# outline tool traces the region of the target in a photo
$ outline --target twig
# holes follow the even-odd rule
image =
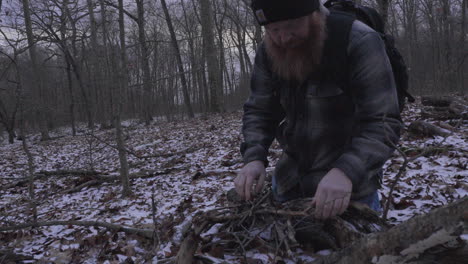
[[[248,263],[247,259],[246,252],[245,248],[242,242],[239,237],[238,237],[236,233],[232,233],[232,234],[236,239],[242,250],[242,255],[244,259],[245,263]]]
[[[154,227],[153,228],[153,249],[156,250],[160,242],[160,238],[158,233],[157,230],[157,226],[156,213],[157,211],[155,199],[155,190],[153,186],[152,191],[151,198],[152,214],[152,218]]]
[[[383,214],[383,220],[386,221],[390,204],[393,196],[393,193],[394,189],[402,176],[405,172],[409,161],[408,160],[407,156],[405,154],[396,144],[391,141],[385,128],[385,126],[389,126],[388,125],[385,121],[386,121],[386,116],[384,116],[383,121],[384,129],[383,129],[387,142],[401,154],[404,160],[404,163],[400,167],[395,179],[392,183],[390,189],[387,199]]]
[[[87,187],[93,186],[104,182],[106,181],[100,180],[93,180],[86,182],[71,189],[65,191],[63,192],[68,194],[78,192]]]
[[[159,153],[151,155],[140,155],[138,154],[134,151],[128,148],[125,148],[125,151],[129,154],[139,159],[158,158],[163,157],[161,158],[165,158],[179,155],[184,154],[192,153],[200,149],[193,146],[191,146],[181,151],[170,153]],[[90,135],[98,141],[113,149],[118,150],[118,147],[113,145],[98,137],[96,135],[90,134]]]
[[[422,152],[416,156],[409,159],[405,153],[389,139],[388,135],[385,129],[384,130],[385,135],[389,144],[398,151],[404,160],[403,164],[401,165],[397,174],[395,178],[390,187],[382,218],[385,222],[387,219],[388,213],[390,206],[391,201],[392,203],[393,197],[393,193],[396,186],[405,172],[409,163],[421,157],[426,155],[431,152],[435,149],[439,149],[442,144],[446,141],[448,137],[453,135],[455,131],[452,131],[443,138],[443,140],[438,143],[437,146],[431,148],[427,148]],[[384,116],[384,126],[387,126],[387,124]],[[460,119],[459,122],[460,122],[464,119]]]
[[[296,211],[278,210],[266,209],[262,209],[254,212],[253,215],[264,215],[264,214],[281,216],[302,217],[310,217],[312,214],[307,213],[303,211]],[[219,217],[207,215],[206,218],[210,221],[216,223],[220,223],[228,221],[242,219],[249,215],[249,213],[247,212],[240,213],[242,214],[223,216]]]
[[[63,225],[67,226],[72,225],[88,227],[102,227],[112,231],[119,232],[124,232],[124,233],[137,235],[145,238],[152,239],[153,237],[153,230],[149,229],[141,229],[128,227],[104,222],[94,221],[52,221],[48,222],[26,223],[13,226],[4,227],[0,227],[0,232],[12,231],[24,229],[32,227],[58,226],[63,226]]]

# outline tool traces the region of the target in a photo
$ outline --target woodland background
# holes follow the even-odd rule
[[[94,123],[109,127],[117,117],[121,119],[137,118],[148,124],[153,118],[163,117],[169,120],[193,117],[195,113],[218,112],[239,109],[248,95],[249,81],[255,50],[262,37],[262,28],[255,22],[247,0],[120,0],[47,0],[23,1],[1,0],[0,23],[0,124],[12,137],[22,119],[27,129],[40,129],[43,138],[48,139],[48,130],[65,125],[71,126],[75,135],[77,122],[86,122],[90,128]],[[467,0],[379,0],[375,1],[360,1],[380,10],[387,22],[387,29],[396,39],[397,47],[402,51],[409,67],[411,92],[415,94],[439,94],[465,91],[468,76],[467,27],[466,19]]]
[[[232,206],[228,198],[237,172],[243,166],[240,154],[242,106],[249,93],[249,81],[256,49],[264,33],[254,20],[247,0],[0,0],[0,263],[158,263],[173,263],[178,253],[188,252],[184,245],[199,245],[186,240],[199,225],[196,219],[207,212],[227,209],[242,210],[249,215],[256,209],[262,210],[262,196],[255,203]],[[385,211],[382,217],[392,224],[413,223],[412,230],[421,236],[420,227],[430,236],[432,224],[442,222],[450,228],[459,229],[459,213],[468,210],[468,137],[466,85],[468,76],[467,21],[467,0],[379,0],[375,1],[358,1],[375,7],[384,15],[388,30],[394,37],[409,66],[410,92],[418,97],[416,103],[407,105],[402,115],[405,126],[398,149],[384,167],[383,188],[379,193]],[[263,251],[246,230],[226,236],[232,230],[219,223],[200,233],[200,248],[193,255],[202,263],[270,263],[281,260],[287,263],[310,263],[323,253],[301,247],[277,246]],[[437,217],[424,217],[426,213],[464,198],[456,211],[438,211]],[[275,141],[269,153],[269,175],[282,152]],[[468,235],[465,230],[454,250],[462,248],[466,254]],[[444,241],[434,249],[442,258],[449,255]],[[392,245],[396,251],[402,242],[413,243],[414,234],[406,232],[408,239],[401,239]],[[451,259],[444,261],[430,254],[425,256],[438,263],[458,263]],[[440,214],[452,217],[451,226]],[[420,214],[423,221],[410,221]],[[462,261],[468,257],[455,256]]]

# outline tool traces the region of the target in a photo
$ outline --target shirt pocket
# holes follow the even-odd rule
[[[341,87],[333,83],[323,83],[319,84],[315,83],[311,83],[307,85],[306,94],[306,111],[308,128],[331,128],[329,127],[338,128],[345,128],[349,126],[354,116],[354,107],[351,98],[345,93]]]

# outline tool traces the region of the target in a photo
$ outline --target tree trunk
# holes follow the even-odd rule
[[[214,34],[213,17],[213,13],[211,5],[210,0],[199,0],[200,6],[200,12],[202,28],[203,44],[205,54],[207,62],[208,72],[208,83],[210,91],[211,98],[210,99],[210,107],[212,112],[220,112],[224,110],[222,99],[222,85],[219,79],[220,73],[219,64],[217,56],[217,50],[215,46]]]
[[[420,121],[413,121],[408,128],[409,132],[415,135],[420,136],[438,136],[445,137],[451,134],[450,131],[443,129],[439,127],[426,122]]]
[[[174,49],[177,61],[178,67],[179,72],[182,85],[182,90],[184,98],[183,97],[186,107],[189,118],[193,118],[194,115],[188,90],[186,77],[185,76],[180,50],[177,41],[175,33],[170,16],[167,5],[165,0],[161,0],[162,7],[165,15],[166,20],[171,37],[171,42]]]
[[[89,69],[90,71],[89,82],[93,91],[95,91],[96,97],[94,101],[96,102],[97,113],[94,112],[94,109],[89,109],[92,114],[98,123],[101,118],[100,122],[102,123],[103,103],[97,103],[102,101],[101,95],[102,87],[102,83],[101,68],[99,65],[99,47],[97,39],[98,30],[97,29],[97,24],[95,16],[93,0],[87,0],[87,4],[90,20],[90,33],[91,46],[89,60]],[[88,127],[94,126],[88,120]],[[90,107],[91,105],[87,106]]]
[[[72,130],[72,136],[76,136],[75,112],[75,102],[73,90],[73,85],[72,74],[71,65],[67,57],[65,55],[65,62],[66,66],[65,68],[67,80],[67,85],[70,95],[70,106],[69,104],[70,119]],[[67,25],[66,20],[67,14],[62,14],[61,18],[61,22],[63,26],[60,29],[61,37],[62,41],[66,39],[66,34],[65,30]],[[64,13],[67,13],[68,9],[68,0],[64,0],[62,4],[63,6],[62,8]]]
[[[388,22],[388,13],[389,5],[391,1],[392,0],[378,0],[380,14],[381,14],[384,26],[385,28]]]
[[[468,7],[468,2],[467,0],[463,0],[462,3],[461,10],[462,14],[461,25],[460,44],[460,47],[464,50],[466,35],[466,14]]]
[[[145,15],[144,8],[144,0],[136,0],[138,15],[137,23],[138,25],[138,36],[140,47],[141,56],[140,60],[143,73],[143,95],[144,93],[143,102],[143,114],[142,118],[146,125],[149,125],[152,119],[151,106],[151,76],[149,62],[149,55],[148,46],[146,41],[145,26],[146,23],[144,15]]]
[[[123,135],[121,124],[122,106],[122,101],[123,91],[125,91],[127,87],[128,82],[127,69],[127,62],[125,36],[125,24],[124,17],[123,0],[119,0],[119,26],[120,48],[120,57],[119,78],[119,83],[115,85],[118,89],[116,94],[114,102],[116,102],[117,108],[114,112],[114,116],[116,132],[116,138],[119,155],[120,167],[120,172],[122,187],[122,193],[124,197],[125,197],[131,194],[131,191],[129,179],[129,167],[127,158],[127,154],[125,146],[125,141]]]
[[[73,84],[72,80],[71,67],[69,62],[67,60],[66,63],[66,68],[67,80],[67,84],[70,94],[70,103],[69,107],[70,115],[70,119],[72,130],[72,135],[75,136],[76,136],[75,107],[74,97],[73,90]]]
[[[91,103],[88,95],[86,91],[87,85],[85,85],[82,75],[81,69],[68,49],[64,43],[63,50],[65,53],[65,58],[71,66],[73,70],[76,79],[77,79],[83,99],[84,103],[85,111],[87,118],[88,124],[88,128],[92,129],[94,125],[92,109]]]
[[[10,118],[5,106],[0,97],[0,124],[3,124],[8,134],[8,140],[9,144],[13,144],[14,143],[14,139],[16,136],[14,130],[16,113],[16,109],[15,109]]]
[[[314,264],[320,264],[333,263],[337,264],[360,263],[383,263],[385,259],[388,261],[384,263],[404,263],[424,252],[428,248],[454,240],[460,235],[466,232],[466,223],[468,220],[468,196],[461,200],[441,208],[436,209],[425,215],[420,215],[409,220],[384,232],[369,235],[358,241],[346,248],[322,259],[317,260]]]
[[[114,101],[115,103],[114,91],[119,89],[118,71],[113,71],[114,67],[118,67],[116,61],[117,57],[111,41],[108,41],[111,39],[108,28],[108,18],[105,0],[99,0],[100,6],[102,34],[102,44],[103,50],[101,57],[100,65],[104,65],[100,69],[102,98],[101,102],[102,102],[101,124],[105,127],[112,127],[114,124]]]
[[[30,10],[29,0],[22,0],[23,9],[25,22],[27,39],[29,47],[29,52],[32,65],[33,69],[33,75],[34,83],[38,85],[39,102],[39,106],[37,110],[39,117],[39,121],[38,119],[41,135],[41,140],[49,140],[50,138],[48,129],[47,125],[46,110],[46,101],[44,97],[44,87],[43,80],[39,71],[38,64],[36,46],[32,30],[32,26]]]

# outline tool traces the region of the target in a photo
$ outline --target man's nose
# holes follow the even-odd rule
[[[280,44],[283,46],[285,46],[291,43],[293,39],[293,36],[288,32],[287,32],[284,31],[279,34],[280,40]]]

